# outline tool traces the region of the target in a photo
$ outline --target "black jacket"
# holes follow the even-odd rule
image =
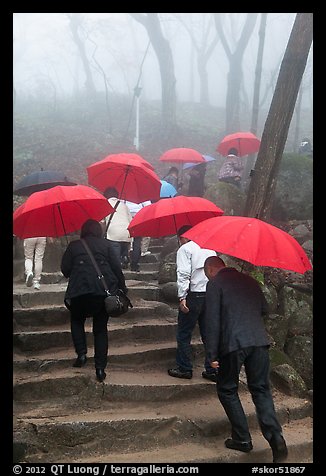
[[[65,299],[72,298],[88,294],[94,295],[105,296],[104,288],[101,280],[99,279],[93,264],[81,240],[78,240],[70,242],[62,258],[61,265],[61,270],[64,276],[69,278],[68,286],[66,292]],[[125,293],[127,290],[124,276],[121,269],[121,264],[112,250],[108,241],[104,238],[99,238],[92,236],[88,236],[84,238],[92,252],[109,288],[110,292],[114,294],[118,289],[122,289]]]
[[[206,332],[206,348],[207,356],[210,361],[216,361],[221,357],[233,351],[250,346],[262,346],[270,344],[270,340],[266,331],[262,316],[268,313],[268,308],[266,299],[257,281],[253,278],[245,274],[239,272],[234,268],[230,268],[226,267],[219,271],[216,276],[207,283],[206,292],[206,312],[205,316]]]

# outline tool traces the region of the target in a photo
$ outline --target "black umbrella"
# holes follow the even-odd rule
[[[40,171],[37,171],[25,176],[16,186],[13,193],[20,196],[28,196],[35,192],[44,190],[49,189],[55,186],[60,185],[68,185],[66,186],[78,185],[70,180],[61,172],[49,170],[45,170],[41,169]]]

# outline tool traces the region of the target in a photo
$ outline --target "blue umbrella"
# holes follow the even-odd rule
[[[186,163],[183,165],[183,169],[186,169],[194,167],[197,165],[200,165],[197,163],[192,163],[188,162],[190,163]],[[208,155],[203,155],[204,160],[205,158],[206,163],[209,162],[216,160],[215,158]]]
[[[174,197],[177,193],[177,191],[173,185],[168,182],[164,180],[161,180],[161,184],[160,194],[160,198],[167,198]]]

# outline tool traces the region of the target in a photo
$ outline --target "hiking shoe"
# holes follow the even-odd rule
[[[145,251],[147,252],[142,252],[141,255],[143,257],[151,254],[151,252],[149,251]]]
[[[106,377],[106,373],[105,373],[104,369],[96,369],[96,377],[99,382],[103,382],[104,381]]]
[[[131,265],[130,270],[136,272],[140,272],[140,266],[138,265],[134,266],[132,266]]]
[[[173,368],[175,369],[168,369],[168,373],[170,376],[179,378],[190,379],[192,378],[192,371],[182,371],[178,368]]]
[[[87,359],[87,358],[86,354],[82,354],[78,356],[73,365],[73,367],[81,368],[82,367],[86,365]]]
[[[40,284],[37,280],[35,283],[34,281],[34,289],[35,289],[39,290],[40,288]]]
[[[235,440],[231,438],[227,438],[229,439],[225,440],[225,445],[227,448],[236,450],[241,451],[246,453],[250,452],[253,448],[252,442],[251,441],[247,442],[243,442]]]
[[[27,287],[31,287],[33,283],[33,273],[31,272],[29,272],[26,277],[26,281],[25,282]]]
[[[284,439],[282,435],[273,435],[269,443],[271,447],[273,455],[273,463],[279,463],[284,462],[287,458],[288,454],[288,450]]]
[[[209,380],[213,382],[216,382],[217,380],[217,376],[215,372],[207,372],[206,370],[202,372],[202,377]]]

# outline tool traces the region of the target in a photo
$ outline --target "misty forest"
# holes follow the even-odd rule
[[[272,462],[271,447],[261,434],[245,373],[241,369],[239,388],[252,431],[254,448],[245,454],[223,444],[229,433],[229,422],[216,398],[216,375],[202,373],[205,351],[199,330],[194,328],[191,351],[194,358],[193,375],[187,377],[169,373],[176,360],[178,318],[187,299],[178,293],[177,253],[182,248],[177,231],[184,226],[207,226],[211,206],[215,228],[223,221],[244,220],[272,229],[296,244],[296,263],[289,265],[289,248],[276,240],[263,242],[260,231],[243,241],[243,229],[236,233],[216,232],[208,246],[198,245],[223,255],[226,265],[256,278],[265,296],[270,311],[264,322],[270,341],[270,375],[276,411],[288,446],[288,463],[312,463],[313,333],[313,13],[13,13],[13,224],[14,430],[14,462],[50,463],[169,462],[180,463]],[[136,199],[121,196],[127,175],[132,167],[153,179],[137,187],[143,192],[156,185],[156,197],[138,198],[139,209],[124,229],[129,236],[112,243],[125,246],[125,256],[119,255],[129,298],[134,305],[127,313],[109,321],[108,375],[96,366],[95,331],[87,319],[88,365],[73,348],[68,301],[65,294],[72,280],[62,267],[64,252],[78,239],[85,222],[85,209],[75,207],[64,224],[58,203],[42,203],[55,189],[88,190],[84,193],[103,194],[92,210],[95,227],[107,217],[104,244],[108,246],[111,218],[123,199],[135,206]],[[195,224],[187,216],[198,211],[184,205],[180,213],[185,221],[177,226],[175,214],[173,227],[156,234],[151,231],[162,224],[154,213],[147,233],[132,234],[131,227],[141,214],[179,200],[183,204],[202,199],[205,203]],[[129,166],[119,193],[111,184],[91,182],[89,167],[114,154],[137,154],[140,164]],[[17,192],[17,186],[26,176],[38,171],[62,172],[72,186],[54,187],[30,194]],[[162,161],[171,150],[186,150],[206,161],[200,195],[189,191],[195,182],[191,161]],[[255,152],[222,151],[221,145],[226,136],[238,133],[255,137]],[[242,160],[239,182],[222,181],[221,174],[228,156]],[[26,255],[25,238],[43,241],[42,257],[37,265]],[[161,195],[164,179],[173,165],[179,174],[173,194]],[[31,212],[26,205],[34,196],[36,205]],[[77,216],[84,220],[66,232]],[[212,230],[206,228],[200,237],[205,240]],[[68,205],[79,202],[74,194]],[[233,252],[239,244],[244,254]],[[262,261],[248,258],[264,255]]]
[[[215,184],[218,169],[223,159],[216,151],[217,144],[225,135],[240,131],[250,131],[263,139],[259,156],[247,156],[243,179],[243,197],[235,213],[283,220],[312,218],[311,160],[297,154],[303,137],[313,141],[312,111],[312,14],[268,13],[149,13],[16,13],[13,17],[14,165],[14,184],[26,174],[41,168],[61,170],[78,183],[87,183],[85,167],[113,153],[136,152],[153,164],[160,178],[166,173],[169,164],[160,163],[159,158],[165,150],[176,147],[189,147],[216,158],[207,175],[206,191]],[[302,203],[295,202],[298,192],[295,186],[300,175],[305,186],[300,192]],[[250,172],[256,162],[255,178],[250,180]],[[14,197],[15,207],[22,199]]]

